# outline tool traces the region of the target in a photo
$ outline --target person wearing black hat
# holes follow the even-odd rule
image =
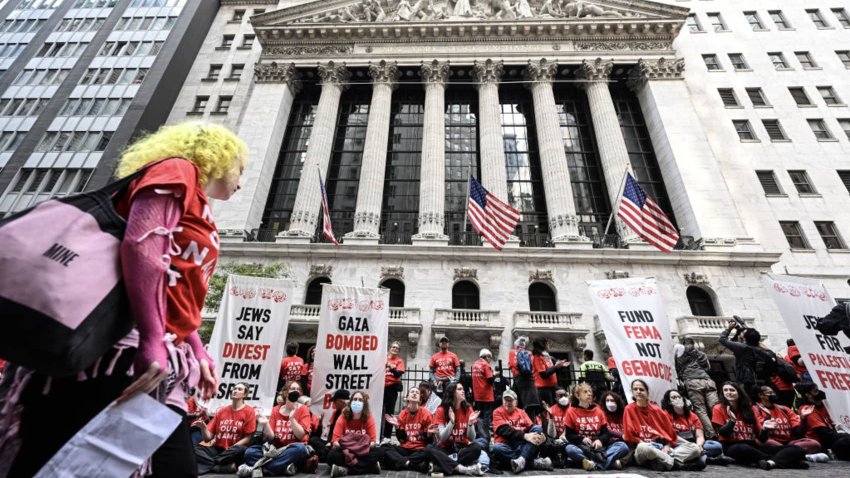
[[[802,382],[794,386],[803,403],[799,409],[799,414],[806,427],[806,437],[819,441],[824,451],[828,449],[832,451],[835,457],[840,460],[850,461],[850,435],[838,432],[834,422],[824,404],[827,395],[813,382]]]
[[[328,438],[333,436],[334,427],[337,420],[350,399],[350,392],[344,389],[340,389],[335,391],[332,397],[332,404],[333,412],[329,422],[329,427]],[[322,427],[320,426],[311,432],[308,443],[315,451],[321,462],[326,462],[328,452],[330,447],[330,443],[322,438]],[[320,425],[323,421],[323,415],[319,420]]]

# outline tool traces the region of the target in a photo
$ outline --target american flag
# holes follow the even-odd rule
[[[328,204],[326,188],[321,176],[321,172],[319,170],[319,179],[322,198],[323,218],[323,235],[330,241],[338,247],[339,243],[335,238],[332,227]]]
[[[672,251],[679,239],[679,233],[668,218],[651,197],[650,198],[629,173],[627,173],[623,195],[617,215],[620,219],[642,238],[663,252],[668,253]]]
[[[501,251],[506,241],[513,231],[520,217],[520,212],[507,204],[501,201],[487,191],[474,177],[470,177],[469,185],[468,216],[475,230],[480,234],[496,249]]]

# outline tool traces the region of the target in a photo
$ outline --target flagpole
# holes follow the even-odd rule
[[[620,184],[617,197],[615,201],[614,207],[605,228],[603,232],[603,236],[606,235],[615,215],[619,210],[621,199],[624,192],[624,185],[631,166],[627,164]]]
[[[467,203],[464,207],[464,219],[462,233],[463,241],[463,245],[466,245],[466,232],[468,210],[469,208],[468,204],[470,196],[470,190],[471,180],[470,182],[471,174],[471,167],[468,175],[467,186]]]

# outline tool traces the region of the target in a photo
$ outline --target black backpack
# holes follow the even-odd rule
[[[799,378],[794,368],[787,361],[777,356],[772,350],[749,346],[755,356],[755,370],[757,378],[764,379],[775,376],[779,376],[782,379],[790,383],[794,383],[799,382]]]

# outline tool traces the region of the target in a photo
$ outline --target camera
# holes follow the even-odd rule
[[[740,316],[734,315],[733,314],[732,319],[736,324],[735,327],[739,332],[743,332],[745,330],[749,328],[745,322]]]

